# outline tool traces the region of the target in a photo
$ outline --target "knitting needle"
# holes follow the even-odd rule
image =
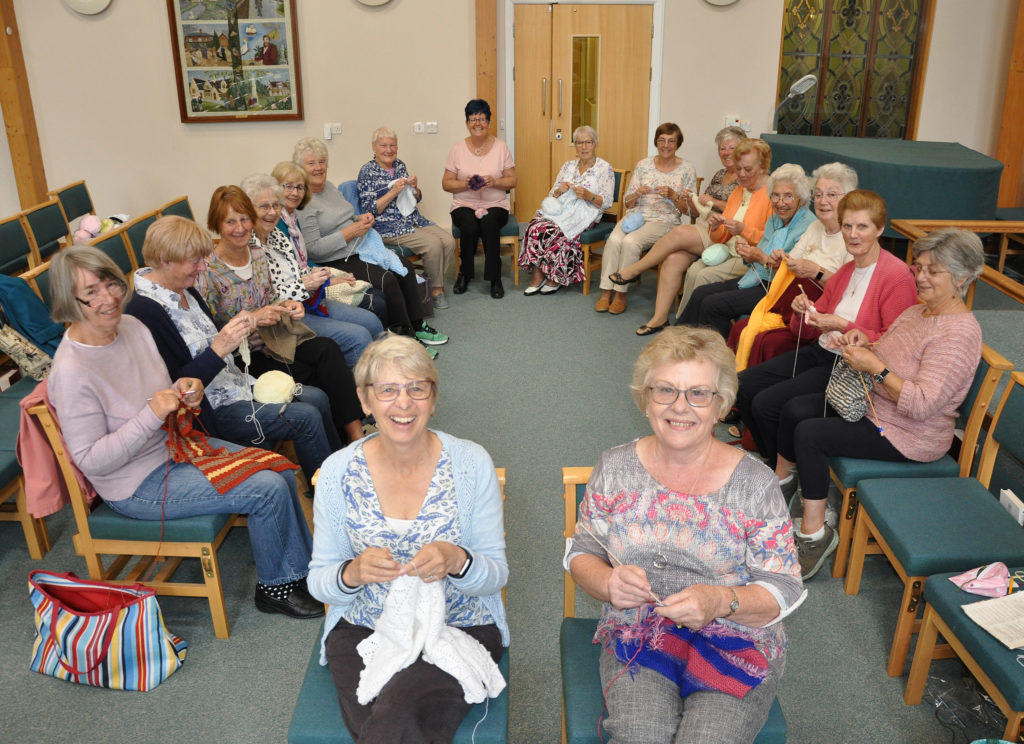
[[[609,556],[620,565],[626,565],[624,561],[617,556],[591,531],[587,527],[581,523],[577,525],[590,535],[606,552]],[[659,598],[653,592],[649,590],[648,593],[656,605],[662,607],[666,606],[663,601]]]
[[[182,393],[181,394],[183,397],[186,396],[199,392],[193,388]],[[149,402],[152,401],[152,397],[146,399],[148,403]]]

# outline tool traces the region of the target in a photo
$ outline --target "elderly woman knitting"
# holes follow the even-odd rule
[[[645,346],[634,368],[632,388],[635,401],[650,422],[654,434],[604,452],[593,473],[580,506],[576,532],[567,549],[565,567],[586,592],[604,603],[595,638],[604,648],[599,667],[609,715],[604,725],[613,742],[751,742],[766,720],[785,667],[787,640],[780,619],[794,610],[803,597],[790,520],[776,480],[761,462],[714,438],[715,421],[728,409],[736,393],[737,381],[732,355],[719,334],[707,329],[676,327]]]
[[[473,703],[496,695],[505,684],[495,664],[509,638],[501,594],[508,577],[500,490],[490,457],[480,445],[427,428],[438,398],[438,372],[423,348],[411,339],[391,335],[370,345],[354,371],[365,412],[376,417],[379,432],[331,456],[321,470],[314,507],[315,536],[309,583],[311,594],[329,605],[320,663],[329,665],[337,689],[343,719],[356,742],[449,742]],[[452,665],[438,658],[437,636],[456,651]],[[421,648],[413,645],[413,614],[428,641]],[[403,668],[399,662],[410,653],[415,660]]]
[[[524,292],[526,296],[553,294],[561,288],[583,280],[584,274],[579,236],[587,228],[599,219],[603,211],[613,200],[614,172],[610,164],[596,155],[598,139],[596,131],[591,127],[584,125],[574,130],[573,141],[578,157],[563,164],[549,193],[537,215],[527,227],[519,265],[531,271],[531,282]]]

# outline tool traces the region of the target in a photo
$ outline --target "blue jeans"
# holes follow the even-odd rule
[[[381,333],[383,329],[378,319],[372,312],[342,303],[327,302],[329,317],[324,317],[307,312],[302,321],[318,335],[334,340],[341,350],[349,367],[353,367],[366,347],[377,334]]]
[[[259,580],[266,585],[279,585],[304,578],[308,573],[312,543],[296,490],[294,477],[291,472],[279,473],[267,470],[257,472],[224,494],[218,492],[200,470],[188,463],[159,464],[142,482],[131,497],[123,500],[106,502],[113,510],[126,517],[147,520],[160,520],[162,508],[167,520],[212,513],[239,513],[248,515],[248,529]],[[226,446],[230,451],[237,451],[241,447],[211,437],[209,444],[217,448]]]
[[[219,436],[231,442],[272,449],[279,441],[289,439],[293,441],[300,466],[308,480],[332,452],[341,448],[342,443],[333,423],[329,401],[324,391],[310,385],[303,385],[302,396],[285,405],[243,401],[221,406],[213,411]],[[255,425],[250,419],[253,415],[253,407],[266,441],[256,444],[259,434]]]

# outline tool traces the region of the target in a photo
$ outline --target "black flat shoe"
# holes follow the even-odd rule
[[[325,614],[324,605],[312,597],[301,584],[296,584],[286,599],[278,599],[257,588],[255,594],[255,605],[258,610],[265,613],[279,613],[290,617],[302,619],[321,617]]]
[[[495,299],[499,299],[503,298],[505,294],[501,279],[491,281],[490,296]]]
[[[669,325],[667,321],[659,326],[650,326],[646,324],[643,325],[636,330],[636,336],[648,336],[659,332]]]
[[[458,274],[454,284],[453,291],[454,294],[461,294],[466,292],[468,285],[469,279],[466,275]]]
[[[628,285],[639,281],[640,277],[639,275],[628,280],[623,278],[619,272],[614,272],[608,277],[611,282],[618,285]]]

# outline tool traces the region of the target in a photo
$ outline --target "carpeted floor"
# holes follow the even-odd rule
[[[512,284],[506,258],[507,298],[495,302],[480,279],[463,296],[450,296],[451,309],[439,312],[432,324],[453,337],[437,359],[442,383],[434,427],[480,442],[508,472],[506,519],[511,576],[507,597],[512,636],[510,741],[519,744],[552,744],[559,740],[558,628],[561,616],[562,555],[561,466],[594,464],[601,450],[647,433],[646,423],[631,401],[628,386],[632,364],[645,342],[632,332],[651,315],[654,290],[653,273],[633,292],[628,312],[618,317],[593,312],[596,291],[583,298],[579,286],[548,297],[524,297]],[[47,519],[56,547],[40,562],[29,560],[18,526],[0,522],[0,742],[33,743],[64,737],[86,744],[121,740],[137,742],[211,741],[228,742],[284,742],[303,671],[321,624],[259,614],[251,603],[255,577],[245,530],[234,530],[221,552],[232,638],[215,640],[205,604],[195,599],[161,598],[168,627],[191,643],[186,666],[151,694],[122,693],[79,687],[27,671],[33,633],[25,576],[34,567],[85,574],[84,562],[74,554],[69,513]],[[808,583],[809,599],[787,622],[790,641],[788,666],[779,697],[788,722],[790,742],[891,742],[931,744],[951,739],[928,706],[906,707],[901,700],[905,678],[888,678],[884,670],[901,584],[879,557],[869,557],[861,593],[850,598],[826,570]],[[1024,362],[1018,309],[981,289],[976,304],[989,343],[1021,366]]]

